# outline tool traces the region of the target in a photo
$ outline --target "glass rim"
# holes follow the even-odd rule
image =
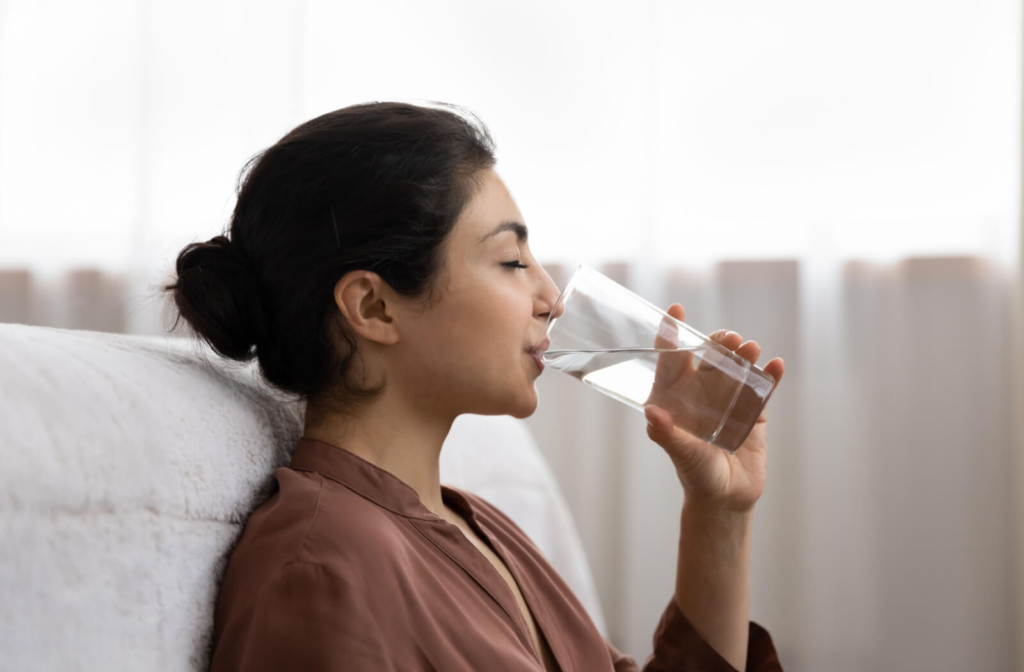
[[[585,263],[579,263],[570,275],[565,287],[558,296],[550,312],[542,334],[547,337],[552,326],[552,317],[557,311],[558,306],[563,304],[565,299],[580,277],[589,273],[595,273],[605,280],[611,283],[620,290],[628,294],[633,299],[640,302],[663,316],[673,320],[684,329],[692,334],[712,342],[709,336],[691,326],[687,323],[671,316],[666,310],[659,307],[644,297]]]
[[[552,318],[579,277],[579,271],[584,268],[590,268],[586,264],[580,263],[575,268],[570,275],[568,280],[565,286],[560,293],[552,307],[545,324],[542,334],[546,338],[552,325]]]

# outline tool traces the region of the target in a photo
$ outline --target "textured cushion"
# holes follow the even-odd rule
[[[249,513],[271,493],[273,468],[287,464],[302,427],[303,406],[281,397],[259,382],[253,365],[233,365],[191,340],[0,324],[0,670],[102,669],[199,670],[206,662],[217,585],[227,558]],[[553,478],[523,422],[507,416],[466,416],[457,419],[442,451],[441,481],[475,492],[505,511],[533,538],[583,602],[603,633],[604,625],[580,540]]]

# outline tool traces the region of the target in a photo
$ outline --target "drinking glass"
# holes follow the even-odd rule
[[[755,365],[592,268],[582,264],[574,270],[550,314],[544,333],[550,344],[541,355],[542,361],[640,412],[652,403],[668,411],[676,424],[692,434],[733,454],[748,436],[776,386],[774,378]]]

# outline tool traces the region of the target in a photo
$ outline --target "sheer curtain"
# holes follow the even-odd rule
[[[1019,280],[1021,12],[1010,0],[733,3],[663,2],[372,3],[112,0],[97,8],[73,2],[0,0],[0,320],[134,333],[163,333],[166,323],[154,293],[183,244],[219,233],[232,209],[235,179],[245,160],[304,119],[365,100],[443,100],[467,106],[482,117],[497,138],[500,172],[528,221],[533,252],[561,287],[576,263],[589,263],[662,307],[680,301],[698,330],[735,329],[787,362],[787,374],[771,403],[769,481],[755,517],[752,616],[771,631],[786,670],[1009,670],[1024,663],[1020,615],[1024,606],[1024,464],[1021,460],[1024,346]],[[541,407],[527,420],[563,488],[587,549],[611,640],[641,661],[649,654],[656,620],[673,589],[682,491],[661,448],[646,438],[643,416],[552,370],[538,380]]]
[[[1010,405],[1009,274],[976,257],[914,258],[890,266],[848,261],[818,275],[812,264],[783,261],[725,262],[704,275],[678,269],[642,270],[636,265],[608,265],[603,271],[661,305],[680,300],[693,324],[723,325],[756,336],[766,351],[787,359],[787,374],[770,403],[769,481],[755,514],[752,617],[770,628],[786,670],[919,670],[1012,669],[1017,629],[1013,599],[1011,442],[1013,413]],[[537,386],[545,402],[529,420],[576,510],[611,630],[638,653],[648,650],[659,598],[672,593],[681,492],[661,449],[646,438],[643,416],[562,376],[542,376]]]

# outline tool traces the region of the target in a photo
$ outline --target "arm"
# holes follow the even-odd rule
[[[702,638],[737,670],[744,670],[747,657],[749,622],[752,510],[748,512],[725,511],[685,502],[681,516],[676,585],[674,598],[679,608]]]
[[[654,650],[644,663],[643,672],[736,672],[737,668],[727,660],[700,635],[680,609],[674,597],[665,609],[654,635]],[[740,668],[749,672],[783,672],[770,634],[757,623],[749,622],[745,666]],[[621,652],[610,642],[605,641],[615,672],[637,672],[641,669],[633,658]]]
[[[748,620],[751,531],[751,514],[724,514],[716,510],[706,511],[693,503],[683,506],[675,594],[664,611],[654,636],[654,650],[643,666],[643,672],[693,671],[708,672],[783,672],[769,633],[759,625]],[[638,672],[639,668],[634,660],[607,642],[615,672]]]
[[[246,622],[240,621],[229,626],[242,631],[220,644],[214,654],[212,671],[245,669],[250,672],[277,672],[289,670],[364,672],[383,672],[395,669],[387,653],[388,647],[364,599],[350,583],[317,563],[293,562],[280,568],[262,589],[253,614]]]
[[[696,381],[699,389],[716,390],[716,385],[731,389],[736,383],[702,361],[695,367],[687,352],[673,350],[659,355],[652,392],[645,406],[649,437],[664,448],[671,459],[686,494],[680,524],[680,538],[674,601],[680,612],[675,620],[682,619],[734,669],[778,669],[761,665],[762,636],[749,621],[751,550],[751,531],[754,506],[765,486],[767,456],[766,417],[763,411],[743,444],[733,453],[715,447],[680,427],[675,420],[686,417],[687,409],[674,392]],[[755,365],[762,351],[754,341],[744,342],[740,334],[722,329],[708,337]],[[779,384],[784,373],[784,362],[776,357],[763,368]],[[659,332],[655,346],[673,348],[670,328]],[[681,322],[686,314],[680,304],[673,304],[667,313]],[[748,644],[755,651],[754,662],[748,656]]]

